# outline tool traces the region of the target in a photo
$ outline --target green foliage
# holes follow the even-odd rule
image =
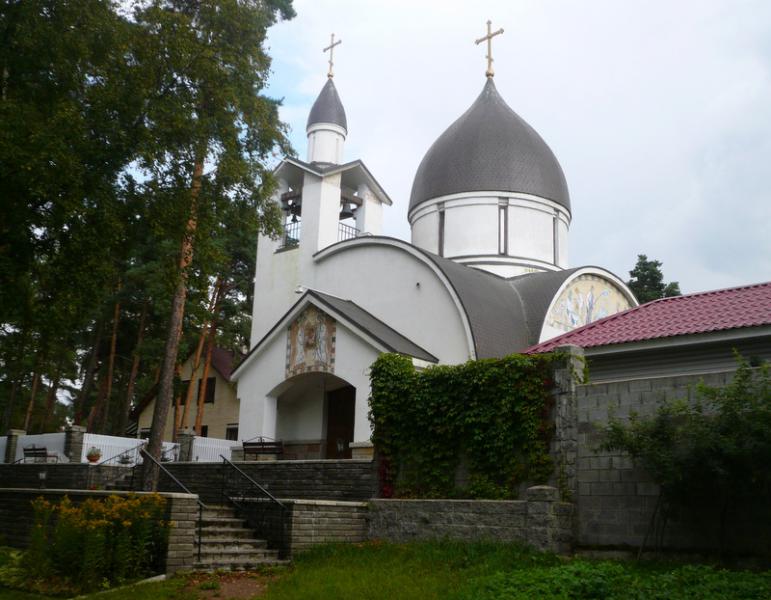
[[[627,283],[641,304],[654,300],[667,297],[679,296],[681,294],[678,282],[671,282],[667,284],[663,283],[662,262],[655,260],[648,260],[646,255],[640,254],[633,270],[629,271],[631,278]]]
[[[568,600],[654,600],[707,599],[763,599],[771,595],[771,578],[768,573],[760,574],[732,572],[699,565],[680,566],[672,569],[656,569],[606,561],[599,562],[573,561],[557,567],[522,569],[470,581],[459,594],[457,598],[473,598],[479,600],[529,600],[533,598]]]
[[[694,506],[712,507],[724,514],[726,509],[753,504],[771,506],[771,377],[768,362],[755,370],[739,357],[738,368],[731,383],[723,388],[699,385],[694,402],[679,400],[663,402],[653,417],[647,418],[632,415],[628,423],[615,419],[610,420],[605,432],[604,450],[621,450],[627,452],[637,464],[645,469],[661,487],[662,498],[669,509],[687,511]],[[718,526],[722,520],[717,518],[712,521]]]
[[[277,600],[343,598],[445,600],[542,599],[546,600],[589,599],[624,600],[663,599],[766,599],[771,591],[771,574],[718,570],[708,566],[683,564],[571,560],[531,550],[516,544],[442,541],[401,544],[372,542],[361,544],[332,545],[317,547],[296,557],[294,568],[269,586],[265,599]]]
[[[0,572],[0,583],[7,586],[41,592],[59,594],[93,590],[149,575],[158,569],[166,548],[168,525],[163,519],[166,501],[158,495],[138,496],[131,495],[126,497],[110,496],[103,501],[90,499],[75,507],[66,496],[59,504],[52,504],[41,497],[33,501],[34,519],[29,549],[18,558],[13,557],[12,566]]]
[[[470,361],[462,365],[434,367],[417,372],[408,358],[393,354],[383,354],[371,367],[370,420],[373,426],[373,442],[378,452],[390,465],[392,473],[384,473],[384,496],[393,492],[401,496],[438,497],[469,496],[477,498],[510,498],[516,495],[518,483],[544,483],[554,469],[548,451],[553,428],[550,420],[553,355],[512,355],[504,358]],[[456,473],[462,462],[469,474],[469,487],[463,491],[455,488]]]

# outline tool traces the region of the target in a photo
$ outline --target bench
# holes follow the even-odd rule
[[[23,461],[26,462],[28,458],[37,463],[42,462],[48,463],[49,459],[53,459],[53,462],[58,462],[59,458],[58,453],[49,453],[46,447],[40,447],[34,445],[30,446],[23,447]]]
[[[256,460],[260,460],[260,456],[270,456],[278,458],[283,454],[283,442],[279,440],[272,440],[264,438],[258,438],[257,440],[243,441],[244,460],[249,460],[249,456],[253,455]]]

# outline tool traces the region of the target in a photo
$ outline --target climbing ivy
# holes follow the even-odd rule
[[[414,368],[410,359],[396,354],[382,354],[371,368],[370,420],[373,426],[373,442],[381,460],[381,492],[384,496],[431,497],[514,498],[520,483],[545,483],[553,470],[548,443],[553,433],[552,410],[552,371],[555,355],[513,355],[500,359],[486,359],[453,366],[438,366],[419,371]],[[456,475],[460,470],[468,472],[467,485],[461,490],[456,485]]]

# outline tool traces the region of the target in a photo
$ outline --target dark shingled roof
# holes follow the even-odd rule
[[[498,93],[492,79],[488,78],[483,90],[472,106],[443,133],[429,149],[417,170],[412,189],[409,210],[428,200],[455,193],[479,191],[498,191],[528,193],[551,200],[570,210],[570,200],[565,176],[554,154],[538,133],[510,108]]]
[[[333,82],[330,77],[318,96],[311,109],[307,122],[306,129],[314,124],[321,123],[331,123],[340,126],[347,132],[347,121],[345,111]]]
[[[428,252],[422,251],[432,260],[448,279],[456,292],[466,313],[472,333],[477,358],[495,358],[522,351],[538,342],[547,311],[559,287],[579,268],[550,272],[538,272],[505,279],[484,271],[466,266]]]
[[[353,302],[323,293],[309,288],[307,293],[315,297],[334,311],[344,316],[354,324],[380,342],[390,351],[435,363],[439,362],[437,358],[407,338],[399,333]]]

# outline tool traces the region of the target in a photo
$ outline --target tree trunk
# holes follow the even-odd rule
[[[107,433],[109,428],[109,419],[114,368],[117,340],[117,334],[120,315],[120,301],[116,300],[114,309],[113,320],[113,325],[110,346],[110,352],[108,361],[107,380],[104,408],[102,419],[101,432]],[[118,288],[119,293],[121,286],[119,282]]]
[[[204,366],[198,398],[195,424],[194,428],[196,435],[200,436],[205,407],[205,402],[207,390],[208,376],[210,369],[215,338],[214,334],[215,330],[214,324],[212,321],[208,338],[206,360]]]
[[[83,381],[83,385],[75,403],[74,410],[74,424],[80,425],[84,418],[85,406],[93,384],[94,375],[97,369],[99,356],[99,349],[103,326],[103,322],[100,317],[95,326],[94,339],[91,352],[85,371]]]
[[[23,427],[23,430],[27,431],[30,425],[31,417],[33,411],[35,398],[40,378],[40,374],[38,372],[34,372],[31,386],[30,399],[27,408],[25,419]]]
[[[197,345],[190,377],[187,388],[185,391],[185,401],[180,414],[179,405],[177,409],[179,420],[174,423],[177,430],[187,428],[189,412],[189,408],[192,398],[192,394],[200,365],[200,361],[206,337],[206,329],[203,329],[199,337],[199,340]]]
[[[108,379],[106,373],[100,378],[99,387],[96,400],[90,410],[87,422],[87,430],[89,433],[93,433],[102,411],[103,410],[104,400],[106,396]]]
[[[195,163],[191,191],[190,213],[181,247],[177,284],[172,302],[172,307],[159,384],[159,392],[156,399],[147,451],[152,458],[160,460],[163,436],[173,395],[173,379],[176,365],[187,291],[187,271],[193,256],[193,238],[197,225],[197,200],[201,187],[203,172],[203,157],[206,153],[202,153]],[[143,488],[148,491],[157,489],[159,469],[152,461],[145,461],[143,472]]]
[[[143,339],[145,324],[149,304],[146,299],[143,305],[138,327],[138,331],[128,383],[124,403],[121,412],[116,433],[118,435],[124,435],[127,429],[129,416],[133,399],[134,387],[140,363],[140,349]]]
[[[59,367],[54,379],[51,383],[46,399],[45,411],[42,417],[40,427],[40,432],[45,434],[50,419],[54,412],[54,407],[56,395],[59,388],[60,380],[60,373],[61,367]]]
[[[213,349],[215,343],[216,335],[217,316],[219,311],[219,306],[222,293],[222,283],[218,277],[215,296],[216,300],[213,309],[209,325],[208,333],[206,361],[205,361],[198,398],[195,424],[194,428],[196,435],[201,436],[202,421],[205,409],[205,402],[207,390],[208,379],[208,375],[210,371]]]
[[[11,384],[10,395],[9,393],[8,403],[6,404],[3,422],[3,427],[2,431],[5,431],[11,428],[13,415],[13,411],[17,392],[19,385],[18,380],[14,379]]]

